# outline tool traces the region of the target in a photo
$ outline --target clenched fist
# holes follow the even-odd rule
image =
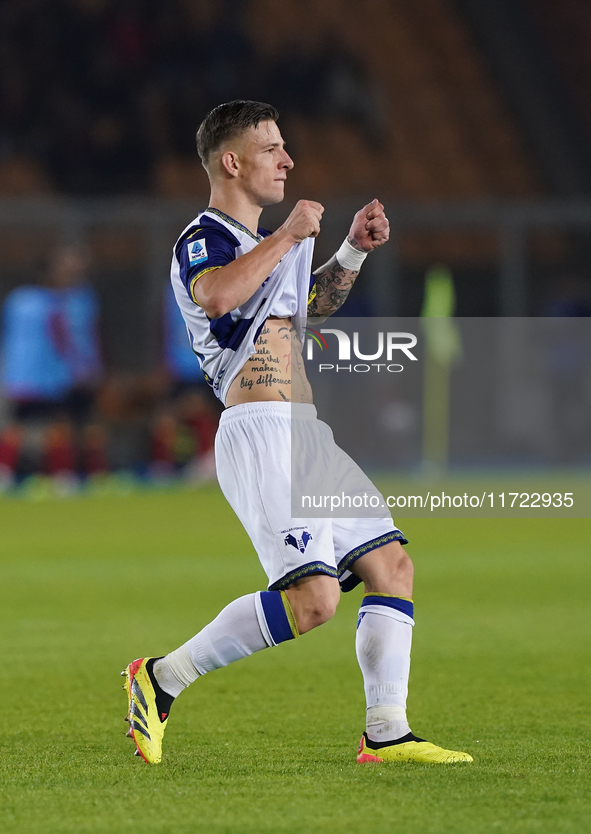
[[[324,208],[320,203],[306,200],[300,200],[296,205],[284,223],[281,228],[288,233],[293,239],[294,243],[298,243],[309,237],[315,237],[319,234],[320,228],[320,223]]]
[[[361,251],[368,252],[384,244],[389,238],[389,222],[384,213],[384,206],[375,198],[371,203],[365,206],[355,214],[349,233],[349,243]]]

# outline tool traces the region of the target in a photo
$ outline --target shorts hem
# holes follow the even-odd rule
[[[350,592],[359,585],[363,581],[358,577],[348,571],[348,576],[344,578],[339,579],[341,592],[346,593]]]
[[[268,586],[268,590],[275,591],[284,589],[294,582],[304,577],[316,574],[325,574],[338,579],[337,569],[322,562],[318,561],[306,564],[291,571],[275,582]]]
[[[397,541],[406,545],[408,541],[400,530],[394,530],[387,533],[362,544],[347,553],[339,563],[338,568],[338,576],[341,583],[341,590],[346,593],[356,587],[363,580],[352,574],[342,580],[343,574],[350,570],[351,565],[358,559],[375,549],[393,541]]]

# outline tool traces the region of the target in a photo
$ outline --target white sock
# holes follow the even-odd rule
[[[363,675],[367,706],[366,727],[368,738],[373,741],[397,740],[411,731],[406,718],[406,703],[408,688],[413,619],[403,612],[381,604],[362,605],[356,638],[356,649],[358,661]]]
[[[154,663],[153,671],[157,681],[163,690],[175,697],[198,677],[273,645],[261,606],[257,599],[261,594],[250,594],[235,600],[223,609],[219,615],[196,635],[179,648]]]

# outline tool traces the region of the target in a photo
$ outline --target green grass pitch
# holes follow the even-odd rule
[[[397,520],[411,540],[408,548],[416,563],[416,617],[409,713],[414,732],[436,742],[473,753],[474,764],[457,766],[355,765],[355,754],[365,715],[362,684],[354,653],[354,634],[360,590],[344,596],[336,618],[316,632],[207,676],[180,697],[171,714],[161,766],[149,767],[132,755],[133,743],[124,737],[125,699],[119,672],[133,657],[167,652],[191,636],[234,597],[264,587],[264,576],[248,539],[219,492],[214,487],[35,502],[0,500],[0,633],[1,637],[0,830],[5,834],[164,832],[402,832],[406,834],[506,832],[582,832],[590,830],[589,766],[590,616],[589,520]]]

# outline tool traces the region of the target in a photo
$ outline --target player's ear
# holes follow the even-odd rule
[[[222,155],[220,160],[222,167],[226,173],[235,178],[238,174],[239,163],[238,156],[234,151],[225,151]]]

